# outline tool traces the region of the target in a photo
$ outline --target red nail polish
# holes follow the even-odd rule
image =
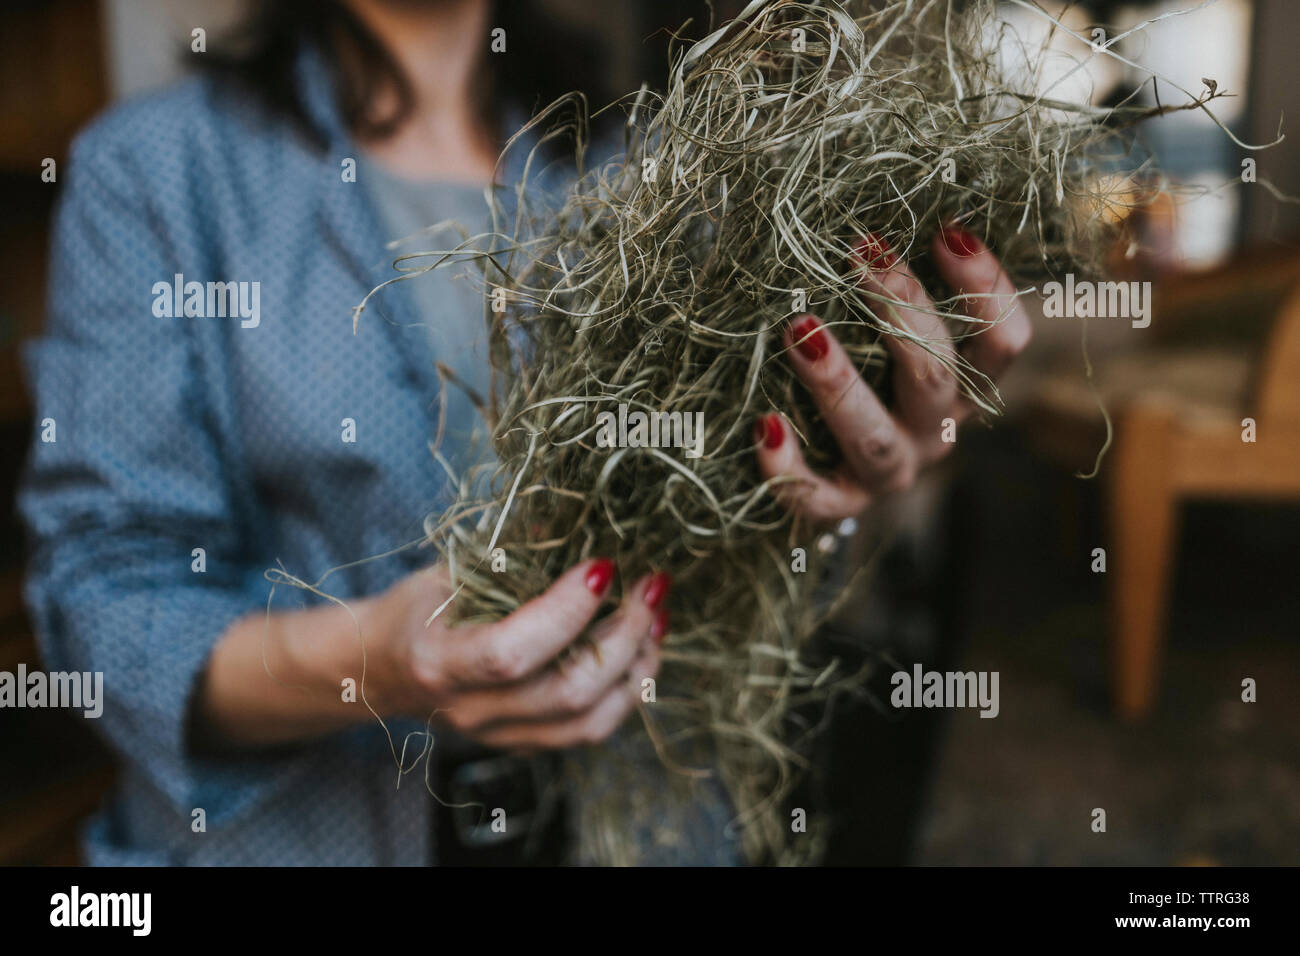
[[[661,644],[669,629],[670,621],[668,613],[666,609],[659,609],[655,614],[651,628],[651,636],[657,643]]]
[[[825,333],[817,319],[809,315],[805,315],[793,320],[791,327],[792,337],[800,354],[809,362],[815,362],[827,354],[829,350],[829,343]]]
[[[888,270],[898,263],[898,258],[887,241],[876,235],[870,233],[854,246],[853,254],[859,265],[881,271]]]
[[[973,256],[981,250],[981,243],[973,235],[957,226],[951,226],[942,230],[941,236],[946,247],[957,256],[964,258]]]
[[[647,606],[653,609],[657,608],[667,596],[671,588],[672,580],[670,575],[664,572],[658,572],[652,576],[646,587],[644,594],[644,600]]]
[[[593,561],[584,578],[585,585],[597,596],[603,595],[608,588],[613,578],[615,570],[614,562],[607,558],[601,558]]]
[[[756,420],[753,431],[755,444],[760,443],[769,450],[775,450],[782,444],[784,436],[784,430],[779,416],[775,414],[761,416]]]

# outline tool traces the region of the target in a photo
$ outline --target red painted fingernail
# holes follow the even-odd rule
[[[942,230],[941,234],[945,245],[949,251],[962,258],[970,257],[981,251],[981,243],[971,234],[958,226],[951,226]]]
[[[647,606],[653,609],[658,607],[666,597],[671,589],[672,581],[671,576],[665,572],[658,572],[652,576],[645,589],[644,600]]]
[[[670,623],[669,615],[666,609],[659,609],[655,614],[651,628],[651,636],[657,643],[661,643],[668,632]]]
[[[766,432],[764,441],[765,447],[769,450],[777,450],[784,441],[784,428],[780,416],[776,414],[771,414],[766,417]]]
[[[869,233],[866,237],[859,241],[854,247],[853,253],[859,265],[882,271],[890,269],[898,263],[898,258],[887,241],[876,235]]]
[[[771,414],[758,417],[753,429],[755,444],[760,443],[769,450],[775,450],[783,443],[784,431],[779,415]]]
[[[791,329],[792,335],[799,353],[809,362],[815,362],[827,354],[829,350],[829,343],[825,333],[817,319],[809,315],[799,317],[792,322]]]
[[[593,561],[584,578],[586,586],[597,596],[603,595],[608,588],[613,578],[615,570],[614,562],[607,558],[600,558]]]

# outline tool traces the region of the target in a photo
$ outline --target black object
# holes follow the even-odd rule
[[[433,853],[436,865],[469,867],[484,866],[556,866],[565,864],[570,843],[565,802],[558,786],[557,761],[553,755],[517,756],[481,748],[468,752],[459,752],[434,759],[440,795],[448,806],[435,805]]]

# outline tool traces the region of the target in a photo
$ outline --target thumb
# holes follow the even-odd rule
[[[588,625],[600,607],[615,575],[615,565],[609,558],[597,558],[579,563],[564,573],[542,594],[526,603],[501,621],[486,626],[479,636],[492,650],[487,659],[499,662],[498,673],[487,676],[502,680],[515,680],[523,678],[547,664],[570,644]]]

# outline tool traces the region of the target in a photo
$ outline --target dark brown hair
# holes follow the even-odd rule
[[[205,67],[243,85],[275,112],[290,118],[314,141],[323,146],[324,132],[314,127],[298,95],[294,66],[297,54],[304,44],[316,46],[324,55],[332,73],[339,110],[349,129],[363,138],[382,138],[398,128],[413,108],[413,95],[407,77],[384,45],[341,0],[258,0],[243,21],[203,60]],[[601,43],[544,15],[531,0],[499,0],[494,5],[489,26],[506,30],[507,52],[492,55],[490,75],[485,76],[483,107],[489,120],[507,102],[530,114],[565,93],[580,90],[590,102],[603,105],[612,95],[605,82],[605,53]],[[373,107],[379,93],[392,93],[394,107],[377,116]]]

